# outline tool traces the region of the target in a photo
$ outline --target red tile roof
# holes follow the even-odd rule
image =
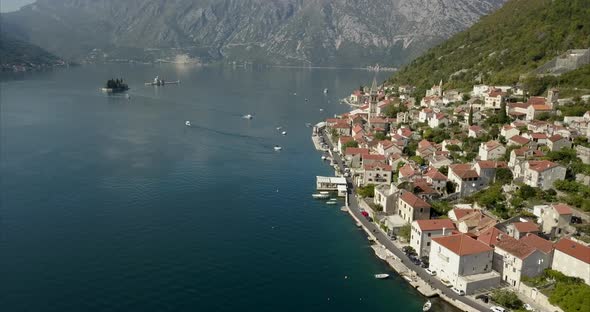
[[[475,178],[479,177],[479,176],[475,170],[471,169],[471,165],[467,164],[457,164],[449,166],[449,169],[460,178],[462,179],[471,178]]]
[[[565,204],[553,204],[552,207],[556,210],[558,214],[563,215],[569,215],[573,213],[571,207]]]
[[[547,139],[547,135],[543,133],[531,133],[530,136],[534,139]]]
[[[438,230],[447,229],[451,230],[456,228],[454,224],[451,220],[447,219],[432,219],[430,220],[417,220],[415,221],[420,229],[423,231],[433,231]]]
[[[564,138],[561,135],[557,134],[554,135],[548,138],[551,142],[556,142]]]
[[[438,237],[432,238],[432,242],[433,241],[439,244],[448,249],[454,253],[460,256],[475,254],[486,252],[493,250],[492,248],[464,234],[455,235]]]
[[[532,105],[544,105],[545,103],[545,98],[543,97],[531,97],[527,102],[527,104]]]
[[[520,241],[529,246],[540,250],[547,254],[551,253],[553,249],[553,243],[549,241],[542,238],[535,234],[530,233],[520,239]]]
[[[560,251],[568,255],[586,263],[590,264],[590,247],[585,246],[572,240],[568,238],[563,238],[555,244],[555,249]]]
[[[392,166],[384,164],[385,163],[379,162],[375,162],[373,163],[367,164],[363,164],[363,168],[366,170],[375,170],[379,169],[383,171],[392,171]]]
[[[501,240],[516,240],[504,232],[500,230],[495,227],[490,227],[479,235],[477,239],[482,242],[489,246],[493,247]]]
[[[415,169],[409,164],[406,164],[399,169],[399,173],[403,176],[401,177],[410,177],[416,174],[417,173]]]
[[[494,248],[499,248],[521,259],[525,259],[530,255],[535,252],[536,249],[517,240],[499,240]]]
[[[478,132],[484,130],[480,127],[476,125],[473,125],[469,127],[469,130],[476,132]]]
[[[529,143],[530,140],[519,135],[515,135],[510,138],[509,141],[512,141],[520,145],[523,145]]]
[[[353,141],[353,138],[349,136],[341,136],[340,138],[339,136],[339,141],[341,144],[345,144],[351,141]]]
[[[457,220],[458,220],[471,213],[475,211],[475,209],[466,209],[454,208],[453,211]]]
[[[421,199],[414,194],[410,192],[405,192],[400,198],[410,206],[414,208],[430,208],[431,206],[425,201]]]
[[[381,161],[385,161],[385,157],[384,155],[376,154],[363,154],[362,158],[364,159],[362,160],[370,160]]]
[[[428,172],[427,170],[426,176],[433,180],[446,181],[448,178],[443,174],[433,167],[429,167]]]
[[[550,161],[544,160],[540,160],[542,161],[529,161],[529,168],[532,170],[539,172],[543,172],[549,169],[559,166],[557,163],[554,163]]]
[[[539,231],[539,226],[536,224],[532,222],[516,222],[512,224],[518,232],[522,233],[537,232]]]
[[[478,161],[477,164],[478,164],[480,168],[485,169],[504,168],[508,167],[507,166],[506,162],[500,161],[495,161],[488,160],[484,161]]]
[[[361,148],[347,147],[345,151],[345,155],[354,155],[358,154],[363,155],[367,155],[369,154],[369,150],[365,148]]]

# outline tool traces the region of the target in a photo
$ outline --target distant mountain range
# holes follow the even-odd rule
[[[171,59],[183,53],[205,62],[220,60],[257,62],[275,64],[303,65],[363,66],[378,63],[387,66],[397,66],[419,55],[426,49],[475,23],[480,17],[500,7],[506,0],[197,0],[40,0],[15,12],[2,14],[3,30],[65,58],[80,61],[94,61],[124,59],[151,61],[158,59]]]
[[[590,0],[510,0],[500,9],[485,17],[468,29],[455,35],[447,41],[432,48],[403,68],[390,79],[392,83],[417,85],[420,95],[426,89],[443,80],[447,88],[469,88],[476,83],[503,84],[512,84],[520,81],[527,76],[529,90],[534,94],[542,92],[551,84],[573,88],[590,88],[590,64],[558,77],[536,77],[543,71],[541,66],[562,55],[567,51],[578,49],[586,49],[590,47]]]

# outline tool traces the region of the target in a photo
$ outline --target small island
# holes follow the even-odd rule
[[[124,83],[123,79],[109,79],[106,83],[105,87],[101,88],[103,92],[112,93],[123,92],[129,90],[128,84]]]

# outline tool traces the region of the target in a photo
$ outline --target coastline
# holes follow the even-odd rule
[[[474,312],[483,311],[482,306],[479,309],[446,295],[439,287],[432,287],[437,284],[436,279],[433,284],[431,278],[427,282],[415,271],[410,268],[399,255],[392,252],[391,247],[396,248],[398,253],[402,253],[399,243],[388,240],[390,249],[384,244],[379,236],[386,237],[379,227],[373,225],[374,229],[370,230],[371,222],[362,216],[359,209],[355,189],[353,188],[345,198],[345,209],[341,209],[347,212],[352,218],[364,231],[372,243],[371,247],[378,258],[386,262],[392,269],[421,294],[427,298],[438,297],[446,302],[462,311],[469,312]],[[317,143],[317,138],[321,135],[329,143],[330,153],[334,158],[335,163],[334,167],[342,166],[342,162],[338,154],[331,152],[334,145],[330,137],[326,135],[323,131],[318,131],[316,136],[316,130],[313,131],[312,138],[316,150],[326,152]],[[357,204],[357,205],[351,205],[351,200]],[[474,302],[473,305],[479,305]]]

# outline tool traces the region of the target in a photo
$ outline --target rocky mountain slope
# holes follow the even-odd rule
[[[482,16],[498,8],[506,0],[197,0],[39,0],[34,4],[27,6],[19,11],[2,15],[3,26],[25,39],[61,56],[82,60],[94,49],[100,49],[112,57],[146,59],[169,56],[175,53],[186,53],[206,61],[221,59],[295,65],[328,65],[355,66],[379,63],[387,65],[398,65],[418,55],[427,48],[470,26]]]
[[[25,71],[42,69],[57,66],[65,65],[65,62],[56,56],[44,50],[39,47],[17,39],[7,34],[2,34],[2,39],[0,42],[0,71]]]

